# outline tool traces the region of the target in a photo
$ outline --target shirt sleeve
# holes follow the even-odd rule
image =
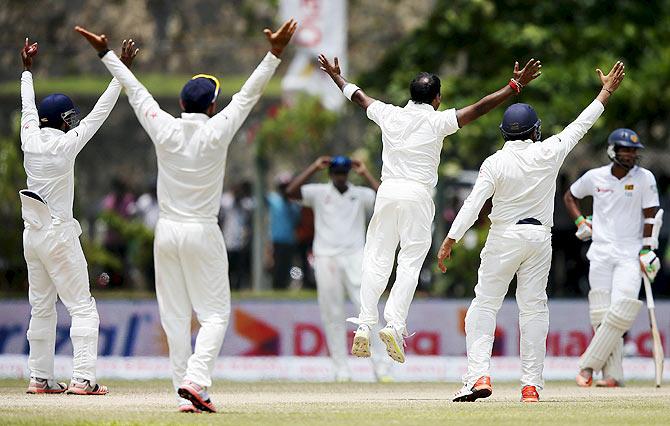
[[[589,196],[593,196],[593,191],[592,172],[588,171],[570,186],[570,191],[573,196],[579,199]]]
[[[260,98],[264,90],[281,62],[279,58],[275,57],[272,53],[268,52],[261,62],[244,84],[238,93],[233,96],[231,102],[221,111],[209,120],[207,123],[215,132],[219,141],[230,142],[231,140]]]
[[[103,63],[114,77],[119,80],[125,90],[128,97],[129,103],[133,109],[140,123],[155,144],[160,143],[159,134],[163,131],[172,127],[176,119],[166,112],[162,110],[158,104],[148,91],[137,79],[133,74],[121,61],[112,50],[101,59]]]
[[[561,132],[553,136],[542,142],[543,146],[551,149],[558,158],[559,164],[562,163],[569,153],[584,136],[604,111],[604,106],[600,101],[594,100],[578,117]]]
[[[39,117],[35,102],[35,96],[33,84],[32,73],[29,71],[23,71],[21,78],[21,92],[22,108],[20,138],[21,136],[22,145],[29,137],[39,136]]]
[[[301,187],[301,192],[302,202],[303,206],[310,207],[314,207],[315,202],[318,195],[320,191],[320,184],[306,184]]]
[[[642,207],[643,209],[660,206],[659,198],[658,193],[657,186],[655,178],[651,172],[646,171],[646,183],[642,189]]]
[[[105,91],[98,100],[89,114],[80,122],[78,126],[68,131],[65,136],[68,150],[73,158],[77,155],[96,133],[108,117],[115,105],[121,92],[121,85],[117,79],[113,78]]]
[[[480,211],[484,203],[494,194],[495,188],[495,184],[494,171],[492,161],[489,157],[482,165],[474,186],[471,192],[464,202],[455,219],[448,233],[448,237],[453,239],[458,242],[477,219]]]
[[[376,100],[366,108],[367,117],[381,127],[382,126],[382,122],[386,112],[389,105],[385,103],[378,100]]]
[[[459,125],[457,120],[456,109],[452,108],[438,113],[440,117],[440,124],[439,132],[445,137],[455,133],[460,129]]]

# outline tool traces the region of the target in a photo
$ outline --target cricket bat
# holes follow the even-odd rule
[[[664,358],[664,352],[655,314],[655,306],[651,286],[651,282],[645,273],[642,273],[649,317],[653,343],[652,351],[655,367],[655,379],[656,387],[660,387],[662,382]]]

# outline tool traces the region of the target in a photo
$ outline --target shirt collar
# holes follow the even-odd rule
[[[617,181],[621,181],[632,177],[636,174],[637,174],[639,170],[639,166],[635,165],[630,169],[626,175],[625,175],[620,179],[615,176],[612,172],[612,165],[610,165],[607,170],[608,174],[608,176]]]
[[[333,180],[329,180],[330,189],[331,191],[339,196],[343,197],[348,194],[349,194],[352,186],[350,182],[347,182],[347,190],[343,193],[340,192],[334,185],[332,181]]]
[[[533,141],[529,139],[525,139],[527,140],[519,140],[509,141],[505,142],[504,147],[503,145],[503,150],[523,150],[527,148],[533,144]]]
[[[432,105],[424,103],[415,103],[415,102],[411,100],[410,99],[405,107],[405,108],[414,109],[418,109],[434,111],[434,109]]]
[[[180,117],[184,120],[193,121],[206,122],[210,117],[203,113],[185,113],[183,112]]]

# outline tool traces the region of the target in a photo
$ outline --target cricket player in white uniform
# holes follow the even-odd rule
[[[363,277],[361,288],[361,310],[359,316],[350,320],[358,325],[352,349],[352,355],[370,357],[369,342],[370,329],[378,323],[378,302],[387,285],[394,263],[396,248],[400,245],[397,263],[396,278],[384,310],[386,325],[378,334],[387,347],[387,353],[397,362],[405,362],[404,337],[408,336],[406,322],[410,306],[418,281],[420,270],[431,244],[431,227],[435,211],[432,194],[438,178],[437,171],[444,138],[483,115],[520,91],[523,87],[540,74],[540,61],[530,60],[522,70],[515,64],[512,78],[506,86],[465,108],[436,111],[441,104],[440,81],[435,74],[419,73],[410,84],[411,99],[405,107],[390,105],[369,97],[357,86],[346,81],[341,75],[337,57],[332,65],[322,54],[319,58],[322,70],[329,74],[347,98],[366,110],[368,117],[382,129],[382,183],[379,189],[373,216],[369,224],[364,252]]]
[[[660,204],[654,176],[650,171],[638,166],[638,150],[644,148],[637,134],[629,129],[617,129],[608,136],[608,154],[611,164],[588,171],[571,186],[563,197],[569,213],[578,228],[575,236],[584,241],[593,240],[587,254],[590,263],[589,274],[590,291],[588,297],[591,322],[596,331],[596,335],[580,360],[580,373],[576,378],[578,386],[591,387],[593,372],[602,370],[603,378],[595,382],[598,387],[617,387],[623,385],[623,334],[630,328],[642,304],[638,297],[642,279],[640,265],[644,265],[647,274],[652,281],[660,268],[660,262],[652,249],[657,247],[660,228],[655,218]],[[593,220],[584,219],[577,200],[588,196],[593,197]],[[654,226],[658,229],[654,236]]]
[[[215,113],[219,84],[215,76],[197,75],[183,87],[179,103],[184,111],[179,119],[162,110],[147,90],[107,47],[106,38],[89,32],[80,27],[76,28],[98,51],[105,66],[120,81],[127,93],[130,105],[155,146],[158,166],[157,195],[160,211],[154,240],[154,257],[156,273],[156,290],[162,325],[167,336],[174,386],[180,396],[180,411],[216,411],[206,390],[211,384],[211,374],[220,351],[230,314],[230,296],[227,255],[221,231],[217,225],[228,146],[255,104],[280,63],[279,58],[297,27],[297,23],[290,19],[276,32],[263,30],[272,48],[230,103],[219,114]],[[191,310],[196,313],[200,326],[193,352],[191,346]]]
[[[484,160],[472,191],[457,215],[438,253],[438,263],[441,270],[446,271],[445,260],[451,256],[452,246],[459,241],[476,220],[485,201],[492,197],[491,226],[482,254],[475,292],[476,296],[469,307],[465,320],[468,369],[463,378],[464,386],[454,397],[454,401],[470,401],[491,396],[490,361],[497,315],[513,275],[517,276],[516,298],[519,309],[522,402],[537,402],[544,383],[542,375],[549,321],[546,287],[551,261],[551,232],[557,176],[565,158],[601,115],[610,96],[618,87],[624,76],[624,65],[618,61],[607,76],[598,71],[603,86],[596,98],[577,118],[560,133],[541,141],[540,121],[532,107],[526,104],[514,104],[506,110],[500,127],[505,141],[503,148]]]
[[[318,300],[328,348],[335,367],[336,381],[351,381],[351,371],[347,362],[344,304],[345,291],[357,311],[360,310],[360,289],[361,285],[366,221],[372,214],[379,182],[371,175],[363,162],[342,156],[324,156],[319,158],[289,184],[287,192],[290,197],[300,199],[304,205],[313,209],[315,218],[315,235],[313,245],[314,263]],[[383,355],[384,347],[380,340],[376,340],[375,355],[373,359],[375,375],[378,381],[392,380],[389,374],[390,360]],[[329,170],[330,183],[322,183],[304,184],[310,177],[327,166]],[[355,172],[365,178],[370,188],[353,185],[348,180],[348,175],[352,167]]]
[[[37,52],[37,43],[30,45],[27,38],[21,53],[24,69],[21,79],[22,112],[20,136],[28,189],[20,191],[25,229],[23,234],[24,254],[27,263],[31,317],[27,335],[30,348],[29,357],[30,382],[27,393],[67,393],[85,395],[102,395],[107,393],[107,387],[96,383],[96,366],[98,343],[99,318],[94,299],[90,293],[87,265],[79,240],[82,228],[73,216],[74,184],[74,166],[77,155],[91,139],[111,112],[121,91],[121,86],[117,80],[113,79],[92,110],[83,120],[79,121],[79,111],[70,98],[62,94],[48,95],[36,108],[32,74],[32,58]],[[72,319],[70,333],[73,349],[73,372],[70,386],[54,381],[54,357],[57,319],[56,304],[57,298],[61,299]],[[123,47],[122,59],[129,67],[136,52],[131,44]]]

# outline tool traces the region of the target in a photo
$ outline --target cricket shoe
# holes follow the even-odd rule
[[[96,384],[92,386],[89,380],[81,379],[77,379],[73,378],[66,392],[67,394],[84,395],[104,395],[109,392],[107,386]]]
[[[59,394],[64,393],[67,389],[66,383],[61,383],[53,381],[46,379],[31,377],[26,393],[29,394]]]
[[[521,398],[521,402],[539,402],[539,394],[537,391],[536,387],[531,385],[528,385],[523,387],[521,392],[522,396]]]
[[[589,387],[593,384],[593,380],[592,376],[586,377],[580,373],[575,378],[576,382],[579,387]]]
[[[361,323],[355,333],[352,347],[351,354],[358,357],[370,357],[370,326]]]
[[[452,400],[454,402],[472,402],[477,399],[490,397],[492,393],[492,386],[490,376],[481,376],[471,388],[465,385],[454,396]]]
[[[395,361],[401,363],[405,363],[405,355],[404,348],[405,344],[403,336],[393,325],[387,325],[379,331],[379,337],[386,346],[388,355]]]
[[[178,391],[179,396],[188,400],[199,410],[215,413],[217,411],[208,394],[205,387],[199,385],[191,381],[185,380],[179,388]]]
[[[180,397],[178,397],[178,411],[184,413],[201,413],[201,410],[197,409],[190,400]]]
[[[603,379],[595,381],[595,386],[598,387],[614,388],[623,386],[624,385],[615,379],[610,377],[608,377]]]

